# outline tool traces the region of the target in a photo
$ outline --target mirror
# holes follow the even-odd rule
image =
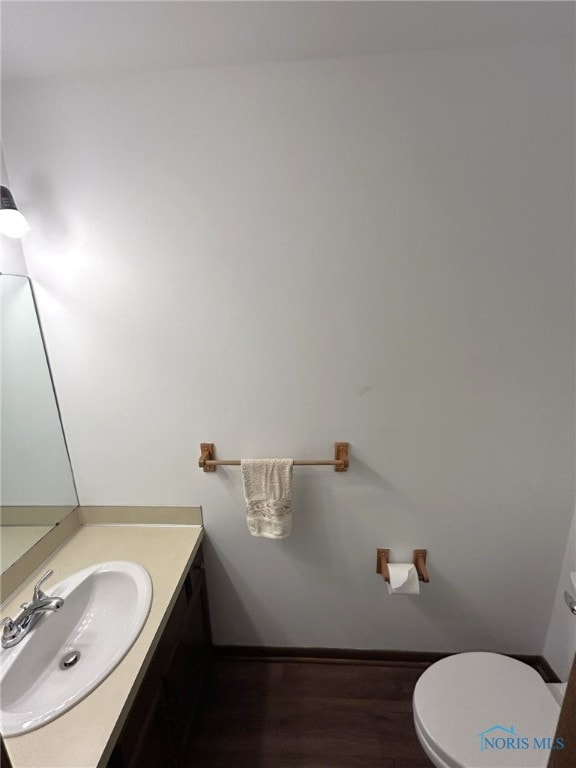
[[[45,350],[31,284],[27,277],[2,274],[0,278],[1,359],[0,364],[1,422],[0,481],[0,572],[5,570],[78,505],[75,487],[51,375]]]

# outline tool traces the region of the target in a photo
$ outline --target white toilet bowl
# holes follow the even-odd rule
[[[560,705],[538,673],[526,664],[496,653],[470,652],[447,657],[429,667],[417,681],[413,698],[413,708],[416,731],[421,744],[433,764],[438,768],[545,768],[554,740]]]

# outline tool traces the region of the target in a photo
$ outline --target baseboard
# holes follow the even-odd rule
[[[216,645],[213,649],[215,659],[240,660],[245,661],[344,664],[354,664],[384,666],[404,666],[424,669],[439,660],[455,653],[448,652],[426,652],[391,650],[367,650],[332,648],[272,647],[266,646],[236,646]],[[559,682],[558,678],[550,666],[542,656],[507,654],[534,668],[546,682]]]
[[[562,681],[560,679],[556,674],[552,668],[543,656],[525,655],[513,655],[513,657],[533,667],[543,678],[548,683],[558,683]]]

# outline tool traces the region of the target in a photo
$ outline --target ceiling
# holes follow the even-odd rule
[[[418,2],[286,1],[156,0],[82,0],[40,1],[2,0],[1,9],[2,80],[188,67],[218,66],[264,62],[480,46],[497,46],[574,37],[575,4],[571,2]]]

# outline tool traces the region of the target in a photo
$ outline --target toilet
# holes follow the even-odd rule
[[[522,662],[500,654],[484,652],[468,652],[447,657],[433,664],[419,678],[414,690],[413,705],[415,728],[421,745],[436,768],[545,768],[554,739],[562,698],[562,684],[546,684],[535,670]]]

